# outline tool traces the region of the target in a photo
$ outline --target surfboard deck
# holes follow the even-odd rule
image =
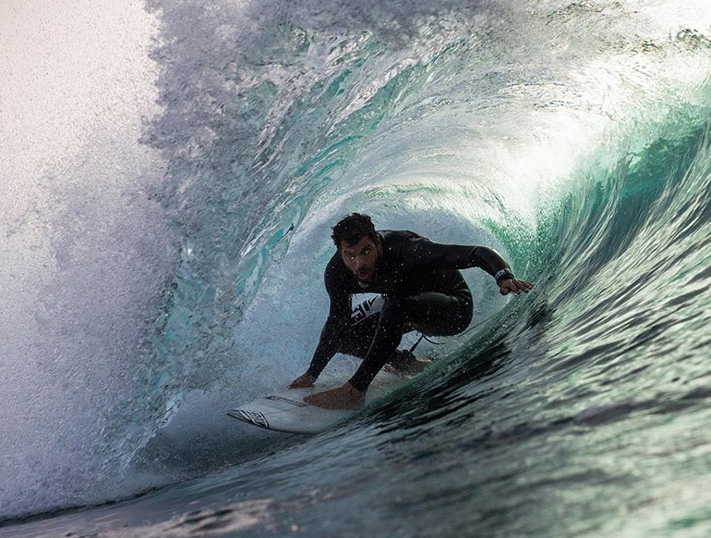
[[[341,386],[349,379],[346,378],[331,378],[316,382],[313,388],[289,389],[262,397],[227,412],[228,416],[255,426],[276,431],[292,433],[319,433],[360,412],[344,410],[328,410],[307,404],[302,400],[306,396]],[[369,387],[365,397],[365,406],[404,383],[407,379],[392,373],[380,371]]]

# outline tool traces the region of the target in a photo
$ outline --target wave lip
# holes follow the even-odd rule
[[[401,2],[320,5],[310,1],[203,5],[153,1],[149,5],[159,26],[134,30],[143,43],[159,30],[138,96],[140,110],[120,109],[137,123],[90,130],[68,160],[29,189],[40,201],[23,214],[1,222],[13,246],[32,235],[33,261],[50,267],[29,280],[8,276],[12,297],[25,308],[6,332],[20,334],[7,375],[8,428],[7,496],[0,499],[0,511],[7,516],[74,504],[91,504],[243,461],[263,442],[239,431],[215,441],[224,424],[204,417],[294,377],[307,362],[327,306],[321,284],[321,270],[331,251],[326,230],[342,214],[358,209],[371,213],[384,228],[413,228],[439,241],[491,243],[513,260],[517,273],[537,281],[536,305],[507,304],[474,273],[467,276],[478,297],[480,322],[492,311],[503,329],[484,328],[481,339],[504,339],[513,358],[496,371],[497,380],[515,381],[512,363],[553,386],[555,402],[570,397],[580,417],[619,393],[605,387],[611,378],[634,394],[660,383],[669,399],[685,398],[672,385],[701,377],[700,344],[689,336],[706,322],[708,212],[706,123],[708,115],[708,7],[697,1],[677,9],[672,2],[625,3],[442,3],[434,7]],[[454,339],[441,353],[452,366],[466,369],[468,353],[484,345],[477,338]],[[685,366],[656,369],[645,362],[647,357],[669,357]],[[567,389],[556,383],[578,376],[593,386],[588,394],[577,382]],[[20,299],[28,288],[38,290],[29,300]]]

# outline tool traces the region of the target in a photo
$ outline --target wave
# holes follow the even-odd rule
[[[100,502],[242,461],[269,440],[232,426],[216,412],[293,379],[307,365],[327,309],[321,273],[330,254],[329,225],[354,209],[371,214],[381,228],[410,228],[439,241],[490,245],[504,252],[519,275],[535,281],[538,289],[529,302],[501,299],[484,274],[466,272],[477,302],[476,330],[425,351],[442,357],[444,384],[462,383],[476,366],[472,356],[505,342],[495,380],[509,387],[520,380],[521,367],[536,386],[579,375],[579,381],[553,395],[551,406],[577,401],[587,421],[615,415],[606,404],[657,388],[670,408],[690,395],[703,373],[701,350],[709,343],[686,338],[710,317],[704,307],[711,279],[703,246],[709,238],[708,142],[710,53],[709,10],[700,1],[675,10],[671,3],[578,2],[443,2],[436,7],[396,2],[321,5],[317,2],[176,3],[151,0],[147,8],[159,24],[151,52],[160,111],[153,110],[142,126],[141,148],[151,154],[145,167],[102,178],[100,189],[80,180],[101,168],[106,142],[88,141],[82,166],[57,170],[40,192],[61,207],[36,206],[53,269],[45,278],[33,312],[42,338],[13,382],[17,393],[56,393],[65,413],[28,422],[13,395],[9,407],[19,435],[8,451],[29,447],[29,456],[16,456],[2,468],[2,476],[17,476],[0,499],[0,513],[7,517],[65,506]],[[128,159],[136,152],[135,132],[122,133]],[[652,356],[671,365],[660,370],[650,366]],[[36,430],[52,431],[49,444]],[[155,164],[162,177],[144,171]]]

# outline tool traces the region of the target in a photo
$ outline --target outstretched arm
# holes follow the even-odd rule
[[[453,245],[436,243],[424,238],[416,237],[404,244],[409,251],[404,257],[415,264],[441,269],[463,269],[473,267],[479,267],[495,278],[502,295],[506,295],[511,292],[517,294],[522,292],[527,293],[533,286],[528,282],[515,278],[508,263],[499,253],[489,247],[479,246]]]
[[[350,314],[350,309],[336,303],[332,299],[329,315],[323,327],[317,348],[307,371],[314,379],[317,378],[340,347],[340,339],[347,326],[348,321]]]
[[[321,333],[320,340],[309,367],[307,371],[296,379],[290,384],[290,388],[300,388],[312,386],[320,374],[338,350],[341,335],[346,325],[336,316],[330,313],[328,318]]]
[[[321,333],[318,345],[307,372],[302,375],[291,383],[290,388],[298,388],[312,386],[320,374],[340,347],[341,336],[347,328],[350,318],[351,311],[350,304],[350,294],[338,282],[331,271],[327,268],[325,276],[326,288],[330,298],[330,305],[329,314]]]

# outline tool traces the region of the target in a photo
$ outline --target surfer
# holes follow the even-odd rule
[[[480,267],[494,277],[502,295],[526,293],[533,287],[531,283],[515,278],[508,263],[495,251],[487,247],[437,244],[411,231],[376,231],[370,216],[354,213],[341,220],[333,229],[332,238],[337,249],[325,270],[325,286],[330,299],[330,311],[308,370],[290,384],[290,389],[312,386],[329,361],[338,352],[354,355],[364,359],[355,374],[343,386],[309,396],[304,400],[310,404],[329,409],[357,409],[363,404],[365,392],[378,371],[387,363],[402,373],[417,373],[427,364],[406,351],[396,350],[404,333],[415,330],[429,336],[447,336],[460,333],[466,329],[472,318],[473,304],[471,292],[458,269]],[[351,296],[359,293],[379,293],[385,300],[379,313],[356,323],[352,321]]]

